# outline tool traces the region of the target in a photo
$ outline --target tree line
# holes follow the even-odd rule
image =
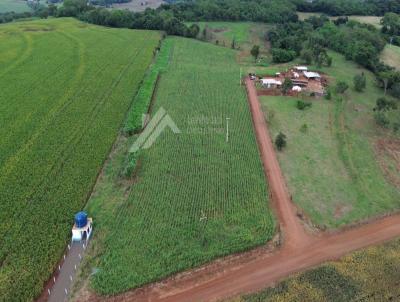
[[[291,0],[296,6],[297,10],[303,12],[315,12],[324,13],[331,16],[356,15],[367,15],[382,16],[388,12],[400,13],[400,0],[316,0],[312,1],[304,0]]]

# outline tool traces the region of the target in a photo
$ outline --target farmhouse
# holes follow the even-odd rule
[[[299,72],[301,72],[308,71],[308,67],[304,66],[296,66],[294,69]]]
[[[311,72],[305,71],[303,73],[305,77],[309,80],[311,79],[316,80],[320,80],[321,76],[320,77],[319,73],[315,72]]]
[[[261,79],[261,84],[263,88],[280,88],[282,84],[282,82],[273,78],[263,78],[265,79]]]
[[[265,77],[260,80],[261,87],[264,89],[262,94],[273,95],[277,95],[281,93],[279,89],[281,88],[283,82],[288,78],[291,80],[293,85],[290,94],[296,95],[301,92],[307,92],[316,96],[322,96],[324,93],[324,83],[326,83],[326,79],[322,77],[319,73],[313,71],[309,71],[307,66],[297,66],[287,71],[278,72],[273,76]]]

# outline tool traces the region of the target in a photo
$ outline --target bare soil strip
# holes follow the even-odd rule
[[[201,301],[215,301],[241,294],[260,290],[294,273],[308,269],[329,260],[334,260],[352,251],[393,239],[400,236],[400,215],[395,215],[339,233],[311,235],[307,233],[298,217],[296,208],[291,201],[275,152],[268,130],[263,113],[260,107],[255,87],[250,80],[246,79],[248,98],[259,147],[273,202],[273,206],[279,219],[283,236],[283,245],[278,251],[252,254],[247,252],[240,261],[222,261],[219,266],[214,263],[199,269],[187,272],[160,282],[113,297],[99,297],[94,295],[84,300],[89,301],[169,301],[173,302],[188,301],[194,302]],[[214,268],[218,266],[218,272]]]

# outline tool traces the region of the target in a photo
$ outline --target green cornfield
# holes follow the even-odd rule
[[[150,148],[141,150],[139,168],[135,177],[129,198],[115,209],[114,218],[105,228],[106,237],[98,254],[97,273],[92,276],[91,285],[99,294],[113,294],[154,281],[183,270],[200,265],[217,257],[249,249],[271,239],[275,231],[275,223],[268,202],[268,192],[254,133],[244,87],[240,86],[240,70],[235,60],[235,51],[190,39],[180,38],[167,38],[161,47],[169,50],[169,62],[160,79],[152,112],[153,116],[162,107],[180,130],[181,134],[175,134],[167,126]],[[229,137],[226,141],[227,117],[229,122]]]
[[[159,44],[160,36],[158,32],[109,29],[85,24],[70,18],[43,21],[19,22],[0,26],[0,301],[30,301],[40,294],[44,283],[51,275],[69,240],[74,213],[83,207],[104,161],[110,150],[145,72],[152,60],[154,50]]]

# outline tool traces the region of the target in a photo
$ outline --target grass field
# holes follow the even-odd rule
[[[88,25],[71,19],[53,19],[53,20],[13,23],[0,26],[0,221],[0,301],[29,301],[40,293],[44,282],[49,278],[69,239],[74,213],[83,207],[95,181],[98,173],[112,145],[146,69],[152,60],[153,52],[160,40],[160,34],[156,32],[111,29]]]
[[[215,39],[220,38],[221,42],[225,40],[229,47],[234,38],[238,43],[246,43],[250,41],[251,35],[251,30],[257,23],[247,22],[199,22],[197,23],[200,27],[201,32],[206,26],[212,30],[215,35]]]
[[[153,109],[153,115],[162,106],[181,130],[181,134],[173,134],[170,129],[165,130],[150,149],[142,150],[139,167],[134,180],[120,180],[117,166],[123,164],[123,157],[118,152],[127,150],[127,146],[118,147],[114,154],[115,158],[107,166],[87,208],[90,214],[104,224],[97,228],[96,238],[92,243],[97,256],[89,265],[89,273],[95,268],[97,272],[91,278],[91,286],[100,294],[112,294],[142,285],[188,268],[196,266],[218,257],[260,245],[271,239],[274,233],[274,221],[268,205],[268,193],[253,131],[244,88],[239,86],[239,68],[235,62],[235,52],[227,48],[219,47],[207,43],[181,38],[167,38],[161,49],[170,51],[168,68],[161,76]],[[230,117],[229,128],[229,142],[225,141],[225,117]],[[108,199],[114,191],[120,192],[114,198]],[[131,190],[129,194],[124,186]]]
[[[200,28],[199,38],[204,40],[203,31],[206,25],[208,29],[206,41],[215,44],[229,48],[231,48],[232,42],[235,39],[235,47],[240,50],[237,54],[237,61],[244,63],[253,63],[253,59],[251,58],[250,51],[253,45],[260,45],[260,56],[269,56],[269,42],[265,40],[265,35],[272,26],[269,24],[249,22],[197,22]]]
[[[347,61],[340,55],[333,53],[333,64],[331,68],[323,68],[324,72],[330,75],[332,85],[335,78],[344,80],[352,87],[352,76],[363,71],[367,76],[367,88],[365,92],[359,93],[350,88],[340,103],[335,98],[330,101],[324,99],[312,100],[312,108],[302,111],[296,109],[296,98],[274,97],[261,97],[266,116],[270,119],[271,129],[274,136],[281,130],[288,136],[288,148],[279,154],[279,159],[295,202],[300,205],[316,224],[333,228],[400,208],[400,190],[395,181],[399,178],[397,158],[387,150],[377,153],[378,142],[382,140],[399,144],[399,136],[394,134],[389,130],[384,130],[377,127],[373,119],[373,108],[377,98],[383,95],[382,90],[376,87],[372,74]],[[379,165],[383,160],[388,161],[384,167]],[[301,131],[302,126],[307,124],[307,131]],[[383,172],[385,167],[392,167],[390,171]],[[394,114],[400,114],[398,109]],[[270,118],[272,110],[274,116]]]
[[[351,15],[353,16],[348,16],[350,20],[354,20],[359,22],[361,23],[365,23],[373,25],[379,28],[381,27],[380,21],[382,18],[383,17],[375,16],[361,16]],[[300,20],[304,20],[312,16],[319,16],[322,14],[318,13],[311,13],[299,12],[297,13],[298,15]],[[334,20],[338,18],[339,17],[330,17],[331,20]]]
[[[144,11],[145,9],[150,8],[155,9],[157,8],[165,2],[162,0],[149,0],[145,1],[137,0],[132,0],[132,1],[124,3],[113,3],[112,5],[112,9],[127,9],[131,11],[138,12]],[[142,5],[142,3],[146,3],[146,5]]]
[[[387,44],[385,48],[381,54],[381,58],[383,61],[385,63],[391,66],[397,68],[395,69],[400,70],[400,48],[399,46],[391,45]]]
[[[400,295],[399,277],[400,267],[400,241],[397,240],[386,244],[356,252],[344,257],[338,261],[329,263],[304,273],[298,274],[274,286],[259,293],[245,296],[229,300],[233,302],[293,302],[298,301],[319,302],[324,301],[328,302],[345,301],[351,302],[360,301],[400,301]]]
[[[10,12],[13,11],[17,13],[27,12],[31,11],[30,7],[28,6],[26,1],[20,0],[0,0],[0,13]]]

